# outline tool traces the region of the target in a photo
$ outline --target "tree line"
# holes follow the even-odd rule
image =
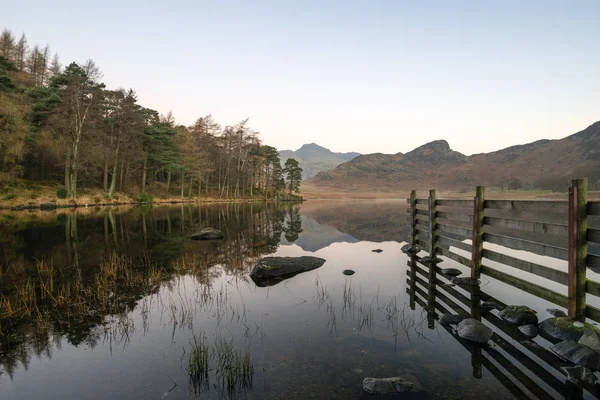
[[[63,187],[56,191],[59,196],[75,199],[80,188],[102,188],[110,199],[118,191],[145,196],[149,193],[171,196],[174,190],[182,197],[202,196],[224,198],[237,198],[247,196],[270,198],[298,193],[302,171],[297,162],[289,161],[283,169],[277,149],[261,142],[258,132],[251,128],[246,118],[231,126],[222,126],[209,115],[198,118],[192,126],[179,125],[171,112],[165,115],[139,104],[135,91],[131,89],[108,89],[102,82],[102,72],[92,60],[81,63],[73,62],[63,67],[57,54],[52,55],[49,46],[29,48],[25,34],[18,39],[6,28],[0,36],[0,183],[9,183],[22,178],[26,180],[60,182]]]

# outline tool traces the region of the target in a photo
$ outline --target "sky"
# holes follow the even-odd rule
[[[222,125],[230,125],[249,117],[251,127],[259,132],[263,142],[279,149],[296,149],[305,143],[315,142],[334,151],[404,153],[432,140],[446,139],[454,150],[470,155],[546,138],[561,138],[586,128],[600,118],[600,1],[451,1],[350,1],[226,1],[88,1],[1,0],[0,29],[7,28],[19,37],[23,31],[31,44],[49,45],[65,64],[93,59],[101,69],[108,88],[134,88],[142,105],[165,113],[172,111],[178,123],[190,126],[197,118],[210,114]]]

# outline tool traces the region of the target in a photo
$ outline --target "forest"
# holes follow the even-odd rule
[[[141,105],[134,90],[121,88],[111,89],[102,84],[102,71],[91,59],[81,63],[75,62],[63,66],[57,54],[52,54],[49,46],[29,45],[25,33],[18,38],[5,28],[0,37],[0,189],[5,200],[12,199],[21,187],[50,187],[54,197],[74,202],[84,192],[104,193],[100,201],[117,199],[123,194],[140,201],[151,201],[153,196],[164,198],[259,198],[298,199],[301,172],[298,163],[292,160],[282,167],[277,149],[261,142],[258,132],[250,127],[248,117],[230,126],[222,126],[210,115],[200,116],[191,127],[178,124],[172,112],[164,114]]]

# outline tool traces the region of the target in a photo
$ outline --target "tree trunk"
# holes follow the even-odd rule
[[[145,192],[146,181],[147,177],[147,158],[144,158],[143,163],[142,182],[142,192]]]
[[[119,189],[122,193],[123,190],[123,186],[124,170],[125,159],[124,156],[121,160],[120,178],[119,183]]]
[[[108,191],[108,156],[106,151],[105,150],[104,159],[104,177],[103,181],[104,187],[104,191]]]
[[[71,152],[70,148],[68,148],[66,153],[65,170],[64,182],[66,191],[69,196],[70,193],[70,170],[71,156]]]
[[[118,161],[119,149],[120,146],[118,142],[115,151],[113,167],[110,186],[108,193],[109,198],[111,198],[114,192],[116,186]]]
[[[166,188],[167,196],[169,195],[170,184],[171,180],[171,172],[169,169],[167,172],[167,184]]]
[[[184,174],[182,172],[181,177],[181,199],[182,201],[184,197],[185,179]]]

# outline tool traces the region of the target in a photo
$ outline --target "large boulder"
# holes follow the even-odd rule
[[[461,321],[465,319],[465,317],[461,315],[445,313],[443,314],[442,314],[439,320],[439,323],[443,325],[456,325],[460,323]]]
[[[537,336],[538,334],[538,330],[537,326],[532,324],[527,324],[529,325],[522,325],[518,327],[518,330],[524,335],[528,338],[533,338]]]
[[[596,352],[600,354],[600,332],[597,330],[588,327],[584,327],[583,335],[581,337],[578,342],[580,344],[586,345]]]
[[[600,366],[600,356],[590,348],[577,342],[569,340],[566,340],[550,346],[550,351],[551,350],[560,357],[572,363],[594,370],[598,370]]]
[[[499,312],[498,316],[504,320],[508,322],[513,324],[520,325],[538,324],[538,319],[535,311],[530,308],[526,306],[518,306],[510,305],[505,308]]]
[[[485,301],[481,303],[480,308],[486,310],[503,310],[505,307],[495,302],[491,301]]]
[[[250,274],[251,279],[259,286],[268,286],[273,285],[285,279],[290,278],[300,273],[316,269],[322,266],[326,260],[321,258],[309,256],[303,256],[301,257],[270,257],[264,258],[257,263]]]
[[[441,272],[443,275],[451,277],[455,277],[461,275],[462,273],[463,272],[458,269],[454,268],[444,268],[446,269],[442,269]]]
[[[587,323],[582,326],[575,325],[575,321],[567,317],[555,317],[544,320],[538,326],[538,327],[542,335],[548,338],[559,340],[569,340],[577,342],[583,335],[584,329],[585,326],[594,329],[593,325]]]
[[[480,285],[480,280],[469,277],[456,277],[451,279],[451,282],[454,284],[465,287],[476,287]]]
[[[191,239],[194,240],[221,240],[225,237],[222,231],[212,228],[205,228],[198,231],[191,235]]]
[[[566,373],[568,381],[578,386],[581,383],[586,383],[592,385],[597,381],[597,378],[592,371],[588,368],[581,366],[570,366],[568,367],[564,366],[559,368]]]
[[[389,378],[365,378],[363,381],[363,388],[367,393],[375,395],[384,395],[394,393],[398,393],[410,391],[414,385],[413,383],[401,377],[391,377]]]
[[[461,338],[480,343],[487,343],[493,334],[493,330],[481,322],[475,319],[471,318],[466,318],[459,323],[456,328],[458,334]]]
[[[567,316],[564,311],[554,308],[549,308],[545,310],[554,317],[567,317]]]

